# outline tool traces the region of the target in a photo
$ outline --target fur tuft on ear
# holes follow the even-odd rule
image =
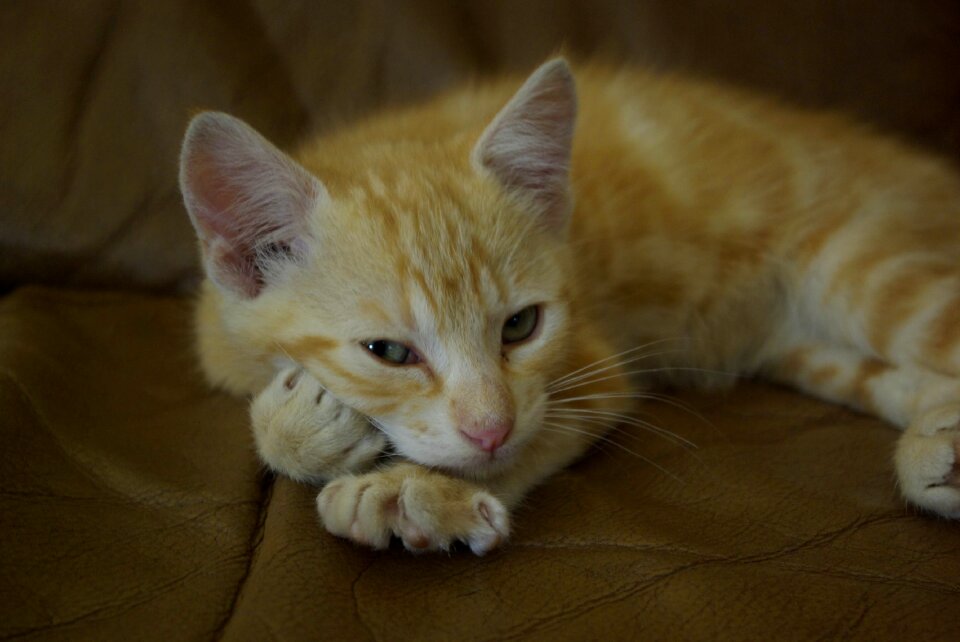
[[[564,58],[556,58],[545,63],[535,70],[483,133],[473,150],[472,159],[475,166],[491,173],[504,187],[525,192],[540,209],[539,213],[547,227],[560,231],[566,228],[572,206],[569,185],[569,167],[577,107],[575,84],[570,68]]]
[[[307,229],[305,218],[329,198],[324,187],[319,181],[241,120],[223,113],[205,111],[192,120],[185,135],[180,158],[180,186],[186,208],[201,243],[204,265],[208,277],[220,288],[246,298],[256,297],[268,282],[270,273],[280,265],[302,256],[305,251]]]

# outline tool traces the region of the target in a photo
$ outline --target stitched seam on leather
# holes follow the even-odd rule
[[[260,546],[263,540],[266,520],[272,498],[275,479],[274,475],[266,472],[261,479],[260,486],[259,508],[256,523],[251,534],[248,546],[250,550],[246,567],[239,581],[226,613],[220,624],[213,630],[212,639],[217,640],[222,640],[233,619],[244,592],[245,588],[259,555]]]
[[[357,621],[366,632],[371,640],[375,640],[378,638],[362,616],[362,614],[356,590],[357,585],[366,573],[371,569],[375,562],[375,559],[371,558],[363,569],[356,576],[351,583],[350,589]]]
[[[68,630],[78,624],[95,625],[147,603],[171,591],[182,587],[184,580],[210,572],[210,567],[205,565],[150,588],[148,593],[132,593],[113,601],[107,601],[100,606],[66,619],[57,620],[48,624],[17,630],[5,630],[0,633],[0,640],[10,640]],[[31,493],[13,493],[0,488],[0,495],[10,495],[30,497],[35,501],[39,499],[85,501],[125,502],[138,503],[144,499],[126,495],[107,485],[98,477],[90,472],[89,466],[84,462],[75,458],[72,451],[63,445],[57,432],[41,411],[40,407],[12,369],[0,367],[0,381],[7,380],[41,427],[74,467],[76,472],[107,492],[111,497],[75,497],[67,495],[44,496]],[[259,501],[258,529],[261,533],[272,486],[272,478],[265,479],[261,485],[263,489]],[[154,531],[159,532],[180,528],[225,508],[225,505],[218,505],[211,510],[200,513],[185,520]],[[140,533],[132,533],[114,541],[118,543],[141,537]],[[244,578],[249,572],[252,556],[248,556],[248,564]]]
[[[956,587],[925,581],[904,581],[900,578],[857,571],[816,569],[781,561],[784,557],[825,546],[858,528],[901,520],[904,516],[897,514],[886,514],[867,519],[860,519],[839,528],[817,535],[793,545],[770,551],[739,557],[727,557],[715,556],[667,546],[659,547],[636,546],[637,553],[665,551],[698,558],[689,562],[625,585],[617,590],[615,594],[607,593],[585,600],[563,612],[554,612],[543,617],[531,618],[507,631],[500,633],[499,640],[504,641],[523,639],[544,626],[574,620],[601,607],[633,598],[681,574],[702,568],[714,566],[761,564],[768,563],[794,572],[819,574],[851,579],[863,582],[876,582],[886,585],[894,584],[917,590],[949,595],[957,594]],[[570,544],[545,546],[534,542],[513,543],[514,547],[540,549],[572,549],[580,552],[591,547],[587,545]],[[629,546],[605,547],[607,548],[633,549]]]
[[[61,435],[53,428],[51,423],[27,389],[17,377],[15,371],[11,368],[0,368],[0,376],[9,380],[26,405],[30,412],[63,455],[66,461],[73,466],[78,475],[82,476],[98,488],[102,489],[115,497],[123,497],[116,490],[104,483],[102,479],[94,474],[86,463],[78,459],[75,453],[69,448],[64,445]]]

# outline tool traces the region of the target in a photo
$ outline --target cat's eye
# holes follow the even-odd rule
[[[520,342],[530,337],[536,329],[539,321],[539,306],[534,305],[524,308],[507,319],[504,324],[502,330],[502,340],[503,344],[511,344]]]
[[[408,365],[419,363],[420,359],[416,352],[402,343],[388,340],[374,340],[363,342],[366,349],[375,356],[384,361],[396,365]]]

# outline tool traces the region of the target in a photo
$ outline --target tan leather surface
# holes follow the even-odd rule
[[[0,636],[30,639],[274,639],[493,640],[516,639],[954,639],[960,618],[960,535],[956,524],[914,515],[896,496],[890,458],[896,431],[874,420],[773,387],[748,383],[729,395],[680,395],[707,420],[667,405],[649,406],[658,423],[699,444],[694,454],[652,435],[618,438],[615,442],[654,461],[669,474],[609,443],[532,494],[516,519],[516,534],[508,547],[479,560],[467,552],[418,558],[398,548],[377,554],[324,534],[315,517],[312,488],[262,476],[252,449],[243,402],[206,391],[195,371],[189,348],[188,301],[172,298],[23,288],[0,302],[0,444]]]
[[[760,87],[806,104],[844,107],[960,158],[960,5],[955,0],[770,2],[766,0],[589,0],[463,0],[352,1],[276,0],[225,2],[218,0],[85,0],[81,2],[33,0],[0,3],[0,88],[0,285],[28,282],[166,287],[190,281],[196,266],[194,241],[176,189],[176,161],[181,136],[190,112],[199,108],[222,109],[243,117],[280,144],[289,144],[299,132],[331,127],[378,106],[417,99],[478,73],[507,68],[528,70],[561,47],[578,55],[602,54],[670,69],[682,69]]]

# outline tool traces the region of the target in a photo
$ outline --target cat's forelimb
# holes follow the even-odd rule
[[[368,474],[343,476],[329,483],[317,496],[317,508],[325,528],[333,534],[367,546],[383,548],[396,536],[410,552],[448,550],[455,541],[463,541],[475,554],[482,555],[506,541],[510,533],[510,511],[536,485],[580,456],[601,434],[587,430],[557,432],[541,430],[510,465],[495,475],[479,480],[467,480],[446,472],[407,462],[393,462]]]
[[[454,541],[463,541],[477,554],[483,554],[505,541],[509,533],[509,513],[503,503],[489,492],[468,482],[406,462],[394,462],[376,471],[364,474],[388,447],[387,439],[364,416],[336,400],[316,379],[297,366],[288,366],[279,370],[270,384],[253,399],[251,406],[252,427],[259,456],[270,469],[295,480],[318,484],[329,481],[317,498],[317,505],[323,524],[332,533],[372,547],[384,548],[395,535],[412,551],[448,549]]]
[[[410,551],[448,550],[455,541],[465,542],[475,554],[482,555],[506,541],[510,533],[510,510],[536,485],[583,454],[606,430],[596,422],[566,421],[571,424],[564,430],[540,430],[510,463],[495,474],[483,476],[447,472],[398,459],[369,471],[390,445],[385,437],[366,417],[335,399],[314,377],[297,366],[289,364],[278,371],[271,383],[254,398],[251,405],[252,428],[259,456],[271,470],[296,480],[316,484],[328,482],[317,497],[317,507],[322,523],[330,533],[381,549],[397,536]],[[588,397],[583,404],[605,403]]]
[[[389,446],[386,438],[366,417],[343,404],[326,391],[320,382],[297,366],[288,366],[279,370],[269,385],[253,398],[250,409],[253,433],[259,457],[270,469],[298,481],[319,484],[339,476],[368,469]]]
[[[375,471],[364,474],[387,450],[390,444],[366,417],[338,401],[310,374],[294,365],[281,368],[268,386],[253,398],[250,410],[254,437],[260,459],[273,471],[293,479],[318,485],[329,481],[316,499],[322,522],[330,533],[381,549],[396,535],[410,551],[447,550],[454,541],[463,541],[480,556],[506,540],[510,530],[509,512],[503,501],[485,489],[470,482],[408,462],[394,461]]]
[[[510,530],[510,519],[508,509],[501,500],[487,490],[470,482],[408,462],[395,462],[379,470],[363,475],[346,475],[327,484],[317,497],[317,508],[324,527],[332,534],[349,539],[359,544],[381,549],[387,546],[393,537],[399,538],[408,550],[415,552],[449,549],[455,541],[465,542],[476,555],[483,555],[507,540]]]

